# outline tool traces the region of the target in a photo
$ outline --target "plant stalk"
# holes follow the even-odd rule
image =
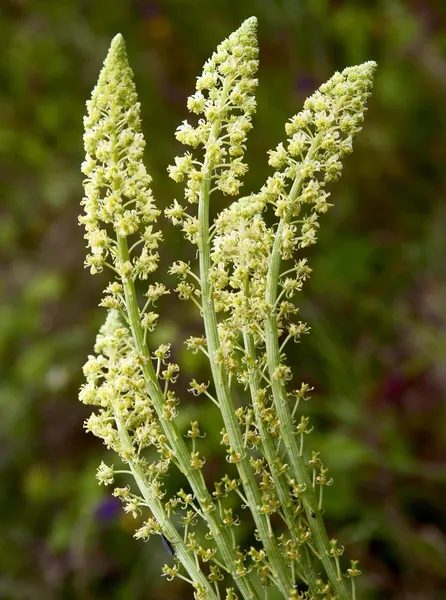
[[[282,437],[287,451],[294,475],[297,481],[305,486],[305,491],[301,494],[311,532],[318,552],[330,582],[337,595],[339,600],[351,600],[351,596],[343,579],[338,577],[335,562],[329,555],[329,543],[325,526],[304,458],[300,454],[300,449],[293,426],[293,418],[287,400],[286,390],[281,382],[274,378],[273,374],[280,365],[279,336],[275,312],[267,316],[265,323],[265,333],[268,368],[275,408],[279,418]],[[287,214],[281,218],[277,230],[271,256],[267,279],[266,302],[272,307],[276,302],[281,263],[282,232],[284,227],[292,219],[292,210],[288,210]],[[302,188],[302,180],[298,177],[293,184],[289,194],[291,207],[297,200]],[[318,134],[313,141],[307,156],[307,161],[312,160],[322,135]]]
[[[211,369],[217,397],[230,444],[239,459],[236,465],[248,503],[254,519],[255,524],[271,565],[279,582],[280,590],[287,599],[293,584],[291,576],[276,540],[270,530],[266,515],[260,513],[261,497],[252,467],[246,454],[242,437],[232,401],[228,380],[223,365],[216,360],[220,346],[217,324],[217,320],[209,277],[211,267],[209,229],[209,208],[212,166],[206,156],[202,172],[204,176],[200,192],[198,212],[199,226],[199,262],[203,318]],[[218,138],[220,124],[217,120],[213,124],[209,141],[210,145]],[[222,93],[221,101],[223,106],[225,99],[225,93]],[[230,84],[227,79],[225,85],[227,89]]]
[[[230,534],[221,521],[212,498],[206,486],[201,469],[195,469],[191,467],[191,458],[190,453],[175,421],[162,418],[164,399],[164,394],[160,387],[147,345],[144,340],[144,334],[141,323],[135,287],[133,280],[122,281],[130,327],[136,350],[143,358],[142,370],[145,378],[148,394],[153,404],[164,432],[171,446],[174,451],[182,472],[187,479],[199,503],[221,555],[223,562],[232,574],[245,600],[259,600],[258,594],[249,575],[237,576],[234,560],[234,548]],[[129,252],[126,238],[117,236],[119,258],[123,263],[129,261]]]

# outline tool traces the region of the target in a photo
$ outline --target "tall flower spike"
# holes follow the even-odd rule
[[[221,44],[205,66],[203,76],[199,78],[197,84],[198,92],[189,101],[189,108],[205,116],[195,129],[186,123],[177,131],[177,139],[194,147],[200,144],[204,147],[204,161],[199,162],[189,155],[176,160],[176,165],[169,170],[176,182],[188,178],[186,197],[189,202],[198,202],[198,219],[188,216],[183,219],[183,229],[190,240],[190,225],[196,234],[193,240],[198,246],[201,311],[205,327],[208,355],[215,386],[216,397],[221,411],[228,439],[227,462],[235,464],[243,484],[243,493],[253,516],[254,522],[271,564],[272,573],[277,574],[279,589],[286,598],[292,583],[290,573],[272,533],[269,515],[261,511],[262,495],[256,481],[246,450],[248,438],[241,433],[231,394],[229,373],[233,373],[232,364],[223,363],[234,341],[230,335],[224,340],[225,332],[218,329],[218,325],[210,279],[211,264],[210,251],[210,222],[209,215],[210,197],[215,190],[232,195],[239,193],[240,179],[248,167],[242,161],[246,136],[251,126],[251,117],[255,107],[253,92],[257,83],[253,76],[257,68],[256,18],[246,20],[237,31]],[[236,575],[241,578],[247,573],[245,565],[242,561],[236,568]],[[181,211],[175,204],[168,212],[177,222]]]
[[[258,80],[253,78],[258,66],[258,51],[256,35],[257,19],[253,17],[246,20],[240,27],[218,46],[217,50],[204,65],[203,73],[197,80],[196,93],[188,98],[188,107],[191,112],[204,116],[195,128],[185,120],[176,132],[176,138],[181,142],[194,148],[201,145],[205,148],[205,158],[203,163],[194,160],[190,152],[175,159],[175,164],[168,169],[170,177],[178,182],[187,178],[186,198],[191,203],[198,202],[199,192],[204,179],[208,179],[210,186],[230,195],[236,195],[242,185],[240,179],[246,172],[248,168],[243,161],[247,133],[252,128],[251,119],[256,107],[254,93]],[[178,207],[174,215],[177,219]]]
[[[161,236],[159,232],[154,232],[152,224],[159,214],[154,204],[150,184],[151,180],[142,161],[145,143],[141,130],[140,111],[132,71],[128,63],[123,37],[119,33],[112,42],[97,83],[87,104],[87,115],[84,119],[85,132],[84,139],[86,158],[82,166],[82,171],[86,177],[84,184],[85,196],[82,202],[85,213],[78,220],[84,225],[90,253],[87,257],[86,264],[92,273],[100,272],[109,256],[121,276],[146,279],[148,273],[156,269],[158,256],[156,250]],[[117,242],[111,234],[112,228],[117,237],[125,238],[142,229],[143,245],[140,253],[127,263],[117,259]]]
[[[304,102],[304,109],[290,120],[285,127],[288,138],[286,146],[281,142],[274,151],[270,151],[269,164],[278,170],[269,178],[261,193],[266,201],[274,206],[276,215],[284,220],[281,243],[282,255],[284,259],[291,258],[296,248],[301,248],[314,244],[317,238],[318,214],[326,212],[331,205],[327,201],[329,194],[324,190],[326,183],[339,180],[342,170],[341,159],[352,152],[352,140],[360,132],[364,116],[366,100],[370,96],[376,63],[371,60],[361,65],[347,68],[341,73],[337,72],[312,95]],[[311,213],[304,216],[299,222],[299,227],[292,223],[293,218],[299,216],[305,206],[311,207]]]
[[[348,598],[348,593],[345,583],[330,559],[326,532],[320,512],[322,496],[317,500],[298,442],[292,413],[287,403],[286,378],[282,376],[284,367],[278,339],[283,321],[283,302],[279,303],[282,293],[291,290],[288,282],[278,296],[279,279],[282,268],[282,260],[291,258],[295,250],[315,243],[319,213],[325,213],[328,207],[325,183],[339,179],[342,168],[341,158],[352,152],[352,139],[360,131],[364,115],[366,101],[370,94],[376,63],[370,61],[358,66],[345,69],[342,73],[337,73],[304,103],[304,110],[287,124],[286,131],[290,138],[286,149],[281,143],[270,155],[270,164],[278,169],[262,190],[265,201],[272,205],[279,220],[270,257],[266,284],[265,301],[272,309],[265,319],[264,333],[268,370],[275,410],[279,419],[281,437],[289,450],[288,458],[292,475],[304,488],[302,499],[312,537],[332,587],[338,598]]]
[[[325,190],[326,183],[339,179],[342,168],[341,159],[352,151],[352,139],[360,131],[376,65],[371,61],[361,65],[347,68],[341,73],[337,73],[305,102],[304,109],[287,123],[285,129],[289,137],[286,143],[280,143],[275,150],[269,152],[269,164],[277,169],[258,194],[237,200],[221,213],[215,221],[215,234],[213,239],[211,276],[217,310],[223,310],[230,314],[221,326],[242,330],[256,323],[261,327],[262,321],[271,309],[271,305],[265,301],[268,275],[276,230],[267,226],[262,214],[269,204],[273,206],[276,217],[282,220],[280,228],[280,239],[276,245],[283,259],[292,259],[297,249],[316,243],[319,214],[326,212],[331,205],[327,201],[329,194]],[[310,271],[304,259],[295,264],[294,276],[286,278],[282,283],[284,299],[292,297],[295,292],[300,290]],[[290,304],[282,302],[282,313],[294,312]],[[249,278],[249,296],[244,293]]]

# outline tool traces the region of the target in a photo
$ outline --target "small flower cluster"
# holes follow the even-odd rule
[[[84,182],[85,196],[82,202],[84,213],[78,220],[86,229],[85,237],[90,251],[85,263],[92,273],[100,272],[109,259],[122,277],[146,279],[157,267],[158,257],[156,250],[162,237],[161,232],[154,229],[153,224],[160,212],[155,206],[150,187],[151,180],[142,161],[145,143],[141,130],[140,109],[130,68],[127,60],[123,38],[118,34],[114,39],[91,98],[87,103],[88,114],[84,119],[85,132],[84,139],[86,158],[81,168],[86,178]],[[125,261],[118,254],[119,238],[126,238],[138,233],[140,237],[138,243],[141,247],[138,255]]]
[[[202,575],[211,583],[221,581],[223,576],[214,556],[217,552],[217,545],[205,548],[197,539],[197,534],[191,531],[206,514],[215,511],[215,506],[202,500],[199,508],[193,494],[187,493],[181,489],[167,500],[163,482],[172,466],[178,466],[175,450],[171,448],[164,433],[162,421],[158,418],[147,390],[147,384],[142,367],[144,361],[133,347],[133,340],[129,329],[123,325],[119,312],[111,308],[96,340],[95,349],[96,355],[89,356],[83,370],[86,380],[80,391],[80,399],[83,403],[95,406],[100,410],[85,421],[85,428],[103,440],[106,446],[114,451],[130,469],[129,471],[116,470],[114,466],[101,463],[97,471],[98,483],[105,485],[113,485],[116,474],[128,472],[144,478],[144,497],[132,492],[129,486],[115,488],[113,495],[121,500],[125,512],[139,520],[149,507],[151,514],[136,531],[134,538],[146,541],[153,535],[161,536],[164,544],[176,561],[174,567],[165,565],[163,571],[169,578],[180,577],[184,579],[178,561],[176,550],[164,535],[165,525],[155,510],[157,501],[163,505],[164,521],[182,514],[180,521],[184,529],[184,551],[191,553],[196,564],[211,562],[208,575]],[[168,361],[170,352],[168,345],[162,345],[154,352],[153,359],[158,362],[157,370],[166,383],[175,379],[176,370]],[[187,435],[193,442],[190,462],[191,469],[201,469],[205,461],[195,450],[195,441],[202,436],[197,421],[193,421]],[[162,420],[171,420],[175,418],[177,399],[173,392],[166,391]],[[196,598],[213,598],[205,588],[192,579]],[[229,528],[238,525],[237,521],[231,522],[224,518],[221,525]],[[231,510],[220,507],[227,516]],[[209,539],[213,540],[214,536],[210,528]],[[235,488],[228,488],[228,493]]]
[[[290,120],[285,127],[288,138],[286,146],[281,142],[275,150],[269,152],[269,164],[277,169],[262,191],[267,202],[274,206],[276,216],[284,221],[282,232],[282,257],[289,260],[294,254],[296,249],[303,248],[315,243],[318,224],[318,215],[326,212],[331,205],[327,201],[329,194],[325,190],[326,183],[339,180],[342,170],[341,159],[352,153],[352,140],[360,132],[366,108],[366,101],[370,95],[376,63],[370,61],[358,66],[346,68],[342,73],[337,72],[312,95],[304,102],[304,109]],[[303,214],[306,206],[312,207],[310,214]]]
[[[170,177],[177,182],[186,181],[185,199],[192,204],[197,203],[204,185],[211,191],[218,190],[227,195],[236,195],[242,185],[241,178],[247,171],[248,167],[243,161],[246,137],[252,126],[251,119],[256,107],[254,93],[257,83],[254,75],[258,66],[258,50],[256,36],[256,18],[250,18],[244,22],[240,28],[219,45],[216,51],[204,66],[203,73],[197,80],[196,91],[188,100],[188,107],[191,112],[201,116],[196,127],[186,121],[178,128],[175,135],[179,141],[193,148],[204,146],[206,158],[202,163],[189,152],[175,159],[175,164],[168,168]],[[197,218],[187,214],[186,209],[176,201],[165,212],[175,225],[181,225],[187,239],[193,243],[198,243],[199,222]]]
[[[81,387],[79,398],[83,403],[99,407],[99,412],[91,415],[85,423],[86,429],[102,439],[108,448],[113,449],[125,462],[136,461],[144,466],[144,471],[151,483],[160,482],[167,473],[173,457],[164,437],[146,390],[146,385],[141,368],[141,358],[134,349],[130,333],[127,327],[123,326],[119,312],[109,309],[106,321],[97,337],[95,348],[96,355],[90,355],[83,369],[87,382]],[[113,469],[102,463],[98,470],[98,480],[105,485],[113,483]],[[150,463],[143,459],[143,449],[154,447],[159,455],[159,460]],[[131,444],[123,444],[119,429],[119,423],[124,424]]]

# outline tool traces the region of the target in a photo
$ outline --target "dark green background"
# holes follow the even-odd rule
[[[89,412],[77,400],[82,366],[104,314],[97,306],[104,281],[83,271],[84,245],[77,219],[81,195],[82,115],[110,41],[119,30],[125,37],[143,109],[148,165],[159,206],[164,207],[182,192],[167,178],[166,167],[179,150],[172,133],[186,116],[185,101],[204,62],[219,42],[251,14],[259,18],[260,58],[258,110],[248,149],[249,172],[244,190],[257,190],[269,174],[265,153],[283,138],[283,122],[300,109],[304,99],[337,69],[373,58],[380,64],[364,127],[341,181],[331,189],[335,208],[323,219],[319,244],[308,253],[314,273],[300,300],[301,311],[312,327],[311,335],[293,350],[292,361],[297,377],[316,386],[310,407],[316,429],[307,443],[321,452],[335,481],[325,495],[328,531],[348,547],[348,555],[359,559],[364,574],[359,582],[362,599],[428,600],[446,598],[446,397],[446,175],[446,2],[433,1],[276,0],[210,1],[2,0],[0,6],[0,81],[1,279],[0,336],[1,367],[0,400],[0,598],[8,600],[189,598],[190,591],[159,577],[160,565],[167,557],[158,539],[146,545],[132,539],[135,523],[109,500],[109,490],[97,487],[93,472],[105,453],[98,440],[83,433],[82,422]],[[163,301],[163,315],[153,343],[171,341],[183,366],[181,386],[202,369],[181,349],[184,338],[201,330],[195,312],[171,296]],[[175,282],[165,274],[172,260],[194,255],[166,221],[160,278],[171,285]],[[214,412],[205,402],[182,407],[184,421],[197,416],[206,429]],[[206,436],[207,452],[218,446],[218,438]]]

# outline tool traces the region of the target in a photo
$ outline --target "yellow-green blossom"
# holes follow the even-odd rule
[[[312,271],[300,251],[316,242],[320,216],[330,208],[326,184],[340,178],[343,158],[352,152],[352,139],[360,131],[376,65],[371,61],[336,74],[306,101],[303,109],[285,125],[287,139],[269,153],[269,164],[275,170],[260,191],[238,199],[210,220],[210,199],[214,194],[238,196],[248,166],[243,158],[255,108],[257,57],[256,20],[253,16],[223,42],[206,63],[187,106],[198,119],[181,124],[175,138],[191,148],[168,168],[171,179],[184,184],[187,209],[174,198],[165,214],[197,248],[199,276],[189,262],[175,261],[170,270],[179,280],[176,290],[181,300],[193,300],[203,318],[205,335],[188,337],[186,345],[194,354],[200,350],[209,361],[213,381],[191,379],[188,390],[199,403],[210,400],[217,406],[222,446],[231,472],[219,476],[210,492],[202,470],[206,463],[202,441],[207,431],[194,420],[188,429],[179,417],[179,399],[175,391],[180,367],[172,361],[169,342],[153,348],[150,337],[160,315],[152,309],[169,290],[152,279],[162,235],[154,226],[159,213],[150,190],[151,179],[142,162],[145,144],[141,130],[140,109],[122,35],[114,37],[85,116],[84,213],[80,218],[89,249],[86,264],[94,274],[110,266],[112,278],[100,303],[108,315],[84,368],[85,382],[80,391],[80,400],[95,409],[84,425],[121,458],[124,471],[101,462],[96,475],[100,484],[109,485],[122,473],[133,476],[139,494],[130,485],[115,488],[114,495],[122,501],[125,512],[141,520],[134,537],[142,540],[159,535],[175,564],[162,567],[168,580],[179,577],[191,583],[196,600],[259,600],[271,585],[285,598],[351,599],[346,583],[360,573],[355,560],[344,575],[339,560],[344,548],[328,538],[323,524],[323,490],[333,482],[317,451],[308,462],[303,442],[312,430],[309,417],[298,414],[299,401],[308,399],[309,385],[304,383],[293,391],[288,389],[293,374],[285,353],[286,344],[307,334],[310,328],[299,319],[295,299]],[[240,548],[235,531],[241,521],[252,517],[256,542],[248,548]],[[172,467],[178,469],[184,487],[167,495],[165,481]],[[237,584],[239,597],[231,586],[222,590],[223,570]],[[297,582],[303,580],[309,592],[298,593]],[[203,519],[206,535],[194,527]],[[246,402],[234,404],[244,389]]]
[[[123,38],[119,33],[113,40],[97,83],[87,104],[87,115],[84,119],[85,132],[84,139],[86,158],[81,168],[86,178],[84,182],[85,196],[83,200],[84,214],[78,220],[87,229],[85,234],[90,250],[86,263],[92,273],[100,272],[108,260],[126,278],[144,278],[156,268],[158,257],[156,250],[162,234],[153,230],[153,225],[160,211],[155,207],[150,186],[151,180],[142,161],[145,143],[141,129],[140,108],[133,79],[133,74],[128,62]],[[139,253],[132,258],[128,265],[123,265],[118,257],[116,237],[126,238],[137,233],[141,234],[142,242]]]
[[[185,199],[192,204],[197,203],[204,182],[213,190],[218,190],[227,195],[237,195],[242,184],[241,179],[248,169],[248,165],[243,162],[247,134],[252,127],[251,119],[256,107],[254,93],[258,80],[254,77],[258,66],[258,51],[256,35],[257,20],[253,17],[244,22],[241,27],[220,44],[216,51],[204,65],[203,74],[197,79],[196,92],[188,100],[188,109],[201,117],[195,126],[185,121],[178,128],[175,135],[179,141],[194,148],[204,147],[204,158],[194,158],[194,153],[187,152],[184,156],[175,158],[175,164],[168,168],[170,177],[178,182],[186,181]],[[197,243],[198,237],[187,229],[188,218],[185,209],[175,200],[173,205],[166,210],[166,215],[176,224],[182,224],[187,238],[193,243]]]

